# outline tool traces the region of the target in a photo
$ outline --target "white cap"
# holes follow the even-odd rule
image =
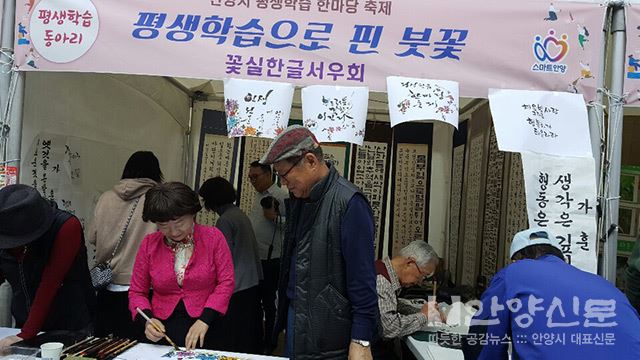
[[[515,234],[512,241],[510,249],[510,258],[513,258],[514,254],[523,249],[530,246],[543,244],[550,245],[562,251],[559,243],[554,234],[547,228],[536,227],[521,231]]]

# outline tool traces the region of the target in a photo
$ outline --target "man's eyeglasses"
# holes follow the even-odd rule
[[[422,276],[422,280],[428,279],[429,278],[433,276],[433,273],[426,273],[422,271],[419,267],[416,262],[413,262],[413,263],[416,267],[416,268],[421,276]]]
[[[278,178],[287,180],[286,179],[286,176],[290,173],[293,168],[297,166],[300,161],[304,158],[304,155],[299,157],[298,158],[289,169],[285,172],[281,174],[276,171],[275,170],[275,174]]]

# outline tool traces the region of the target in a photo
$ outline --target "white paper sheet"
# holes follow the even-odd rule
[[[288,124],[294,90],[294,86],[288,83],[235,79],[224,79],[225,111],[227,118],[227,128],[229,137],[252,136],[275,138]]]
[[[441,121],[452,124],[457,130],[459,110],[458,83],[454,81],[423,79],[392,76],[387,77],[387,86],[389,113],[392,126],[405,122],[415,120],[434,120]]]
[[[571,264],[583,270],[593,273],[597,273],[597,263],[596,248],[597,244],[596,201],[596,180],[594,159],[590,158],[564,157],[556,157],[531,153],[522,153],[522,160],[527,202],[527,209],[530,227],[548,227],[560,242],[563,252]]]
[[[368,87],[346,87],[317,85],[319,86],[309,86],[302,89],[302,106],[304,126],[310,129],[320,142],[349,142],[359,145],[363,145],[368,105]]]
[[[490,89],[489,94],[490,106],[498,142],[499,149],[503,151],[519,152],[528,151],[551,155],[582,157],[592,157],[587,111],[582,95],[561,92]]]

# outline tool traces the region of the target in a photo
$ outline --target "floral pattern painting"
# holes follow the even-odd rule
[[[368,106],[368,87],[349,87],[327,86],[318,85],[302,88],[302,106],[304,126],[310,129],[320,142],[349,142],[359,145],[363,144]]]
[[[394,126],[404,122],[416,120],[433,120],[442,121],[450,124],[457,128],[458,124],[459,105],[458,90],[458,83],[453,81],[421,79],[391,76],[387,78],[387,86],[389,110],[391,125]]]
[[[273,138],[285,129],[288,123],[293,98],[294,88],[293,84],[274,82],[235,79],[226,79],[224,82],[225,108],[228,136],[233,137],[249,136]]]

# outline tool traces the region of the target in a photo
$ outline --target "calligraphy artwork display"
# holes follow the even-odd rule
[[[582,95],[562,92],[491,89],[489,93],[490,106],[498,142],[499,149],[503,151],[521,152],[527,151],[551,155],[583,157],[593,157],[592,153],[586,105]]]
[[[442,121],[450,124],[457,128],[458,126],[459,101],[458,94],[458,83],[453,81],[422,79],[392,76],[387,78],[387,87],[389,110],[389,114],[392,126],[405,122],[415,120],[433,120]]]
[[[487,171],[485,189],[484,219],[482,232],[481,269],[480,273],[488,279],[492,277],[497,269],[499,234],[500,226],[502,193],[504,176],[503,175],[505,156],[504,152],[499,151],[495,134],[492,128],[490,133]]]
[[[221,135],[205,134],[201,152],[201,158],[199,180],[198,188],[208,179],[213,177],[220,176],[226,179],[231,179],[233,159],[234,155],[234,139]],[[198,223],[212,226],[216,223],[218,216],[215,212],[203,209],[197,215]]]
[[[317,85],[303,88],[301,92],[302,100],[303,124],[313,132],[319,142],[347,142],[362,145],[364,138],[369,97],[368,88],[364,87],[349,87]]]
[[[252,205],[256,195],[256,192],[248,178],[249,167],[252,162],[260,159],[265,153],[271,143],[271,139],[254,137],[246,137],[244,140],[242,156],[242,168],[240,172],[242,174],[241,178],[240,193],[240,201],[239,206],[246,214],[250,214],[252,209]]]
[[[347,177],[348,167],[349,169],[348,158],[347,154],[348,152],[348,145],[342,144],[335,144],[325,143],[321,145],[323,152],[324,160],[331,162],[341,176]]]
[[[506,223],[505,232],[505,248],[503,264],[509,264],[511,261],[509,257],[509,250],[513,237],[516,233],[529,227],[527,211],[524,176],[523,173],[521,156],[518,152],[509,154],[510,160],[510,167],[508,179],[507,198],[506,210],[504,219]]]
[[[523,171],[524,175],[529,223],[533,226],[547,228],[555,235],[559,242],[567,262],[585,271],[597,273],[597,243],[596,200],[597,196],[596,189],[595,161],[591,158],[563,157],[555,157],[541,154],[527,153],[522,153]]]
[[[224,79],[225,110],[229,137],[252,136],[274,138],[287,127],[294,93],[294,85],[287,83],[237,79]]]
[[[161,356],[163,359],[178,360],[247,360],[241,358],[222,354],[218,352],[206,350],[173,350]]]
[[[485,138],[483,133],[471,138],[469,145],[469,153],[465,192],[464,225],[463,242],[462,270],[461,279],[463,285],[474,285],[476,280],[478,258],[477,249],[480,236],[481,216],[481,198],[484,194],[481,189],[483,172],[482,170]]]
[[[362,145],[357,147],[356,151],[355,162],[353,177],[353,183],[360,188],[369,201],[373,211],[376,232],[375,241],[375,251],[376,257],[379,252],[384,212],[385,197],[387,180],[388,152],[389,144],[382,142],[365,141]]]
[[[454,280],[457,275],[458,247],[460,239],[461,211],[462,199],[462,192],[464,173],[464,164],[465,150],[466,146],[463,144],[454,148],[453,152],[451,189],[450,226],[448,256],[448,266]]]
[[[392,218],[393,224],[392,238],[393,242],[392,256],[397,255],[402,248],[414,240],[425,239],[425,212],[427,205],[428,164],[429,148],[428,144],[416,144],[398,143],[396,149],[394,178],[395,176],[394,201]]]

